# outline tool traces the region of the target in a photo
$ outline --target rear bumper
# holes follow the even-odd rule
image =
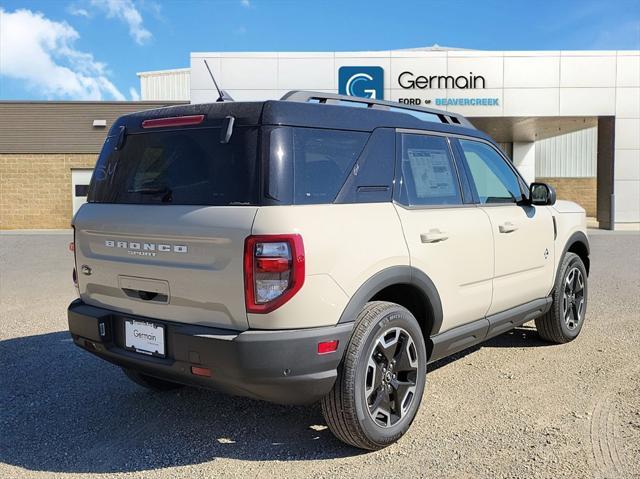
[[[283,404],[306,404],[318,400],[330,391],[335,381],[338,367],[351,334],[353,324],[340,324],[336,326],[297,330],[251,330],[243,332],[142,318],[88,305],[78,299],[70,304],[68,311],[69,330],[76,345],[114,364],[160,378],[185,384],[219,390],[231,394],[245,396]],[[146,356],[124,348],[124,321],[125,317],[165,324],[165,358]],[[339,339],[338,351],[323,355],[316,354],[318,342]],[[191,372],[192,365],[211,369],[211,377],[194,376]]]

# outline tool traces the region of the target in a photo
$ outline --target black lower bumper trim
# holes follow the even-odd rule
[[[220,390],[224,392],[284,404],[307,404],[318,400],[330,391],[335,381],[338,367],[351,334],[353,323],[340,324],[336,326],[295,330],[250,330],[241,332],[133,316],[86,304],[76,299],[68,308],[69,329],[76,345],[114,364],[160,378],[185,384]],[[124,320],[129,318],[165,324],[166,358],[148,356],[124,349]],[[340,342],[337,351],[323,355],[317,355],[317,343],[336,339]],[[191,366],[205,367],[212,371],[211,378],[191,374]]]

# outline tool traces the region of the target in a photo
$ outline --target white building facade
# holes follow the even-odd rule
[[[170,78],[171,71],[140,73],[143,99],[166,100],[187,98],[194,103],[215,101],[218,95],[205,64],[205,59],[220,86],[236,100],[278,99],[289,90],[299,89],[369,96],[463,113],[478,127],[498,140],[528,181],[547,179],[557,187],[559,196],[580,200],[590,216],[598,220],[602,228],[640,229],[640,51],[477,51],[432,47],[422,49],[370,52],[292,52],[191,53],[191,67]]]

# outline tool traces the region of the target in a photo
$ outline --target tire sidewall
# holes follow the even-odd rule
[[[580,257],[574,254],[570,254],[563,262],[565,265],[556,288],[556,300],[555,309],[556,317],[563,335],[569,339],[573,339],[578,336],[583,326],[585,321],[588,303],[588,283],[586,269]],[[571,331],[564,321],[563,302],[564,285],[568,272],[575,267],[579,268],[584,280],[584,301],[582,319],[576,328]]]
[[[395,441],[408,430],[419,408],[426,381],[426,350],[421,330],[417,322],[411,313],[400,305],[386,311],[373,321],[366,334],[366,339],[360,346],[355,367],[354,396],[357,420],[368,438],[378,444],[385,445]],[[400,421],[392,426],[386,427],[379,426],[370,416],[365,398],[364,387],[368,360],[374,343],[382,333],[395,327],[400,327],[409,333],[413,339],[418,357],[418,369],[416,379],[416,389],[413,401],[409,411]]]

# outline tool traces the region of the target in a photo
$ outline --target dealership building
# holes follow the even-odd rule
[[[640,51],[477,51],[434,46],[425,48],[369,52],[219,52],[191,53],[189,68],[138,73],[143,102],[120,103],[121,111],[182,102],[211,102],[219,98],[209,68],[220,86],[237,101],[277,99],[290,90],[300,89],[377,98],[442,109],[464,114],[474,125],[490,134],[501,146],[528,181],[544,181],[556,186],[559,198],[576,201],[586,209],[592,225],[610,229],[640,229]],[[6,106],[0,101],[0,228],[65,227],[82,197],[73,205],[73,197],[57,203],[56,222],[46,221],[46,215],[31,210],[43,207],[35,198],[50,181],[72,193],[73,162],[61,163],[51,176],[41,162],[48,146],[38,138],[5,138],[12,123],[5,115]],[[55,138],[56,156],[83,154],[82,169],[87,176],[99,150],[98,145],[78,151],[79,133],[66,131],[74,139]],[[42,186],[35,187],[17,173],[15,163],[23,165],[36,164],[30,176]],[[86,119],[106,119],[105,127],[90,127],[97,137],[103,137],[114,116],[99,115],[98,110]],[[6,220],[4,216],[19,205],[21,212],[17,220]],[[61,111],[57,122],[68,122],[65,111]],[[14,114],[20,116],[19,108],[13,105]],[[14,161],[7,167],[7,155]]]

